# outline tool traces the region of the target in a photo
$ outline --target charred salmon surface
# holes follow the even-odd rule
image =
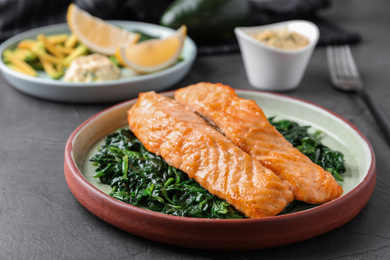
[[[222,84],[202,83],[198,83],[175,91],[175,100],[181,104],[192,110],[211,121],[221,130],[224,135],[236,145],[256,159],[265,167],[271,170],[285,182],[293,193],[296,200],[314,204],[321,204],[335,199],[341,195],[343,190],[331,174],[313,162],[290,144],[270,123],[262,110],[255,101],[240,98],[231,87]]]
[[[238,147],[216,130],[208,125],[201,117],[168,97],[151,92],[141,93],[138,100],[128,112],[128,120],[129,126],[132,131],[148,150],[164,158],[167,163],[185,172],[211,193],[226,201],[250,218],[258,218],[277,215],[294,199],[293,195],[288,186],[272,171],[262,166],[260,162]]]

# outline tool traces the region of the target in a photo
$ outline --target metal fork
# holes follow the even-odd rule
[[[362,99],[363,99],[380,126],[389,144],[390,144],[390,120],[379,107],[364,90],[363,85],[349,46],[346,45],[342,46],[331,46],[327,47],[327,51],[328,63],[332,83],[335,87],[344,91],[353,91],[360,95]]]

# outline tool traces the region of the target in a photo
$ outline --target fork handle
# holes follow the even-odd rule
[[[390,120],[383,111],[377,104],[378,103],[373,102],[371,98],[364,90],[365,89],[359,89],[357,92],[362,98],[365,102],[374,116],[381,128],[389,144],[390,144]]]

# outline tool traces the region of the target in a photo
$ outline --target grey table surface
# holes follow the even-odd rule
[[[86,105],[57,103],[33,98],[17,91],[0,76],[0,259],[112,259],[116,258],[143,259],[390,259],[390,174],[389,145],[366,106],[357,95],[339,92],[330,86],[326,60],[326,50],[319,46],[314,52],[306,73],[298,89],[284,94],[307,100],[331,110],[353,123],[368,138],[374,149],[377,161],[377,183],[372,196],[366,207],[350,222],[333,231],[309,240],[277,248],[253,251],[241,251],[223,252],[195,250],[166,245],[144,239],[122,231],[104,222],[85,209],[73,196],[66,183],[63,170],[64,146],[72,131],[86,119],[113,104]],[[329,10],[324,10],[321,14],[347,29],[360,32],[364,40],[359,44],[351,47],[367,89],[386,114],[390,114],[390,51],[389,16],[390,2],[385,0],[363,1],[336,1]],[[246,78],[241,57],[237,54],[205,56],[198,57],[191,71],[185,79],[171,89],[202,81],[221,82],[236,88],[252,89]]]

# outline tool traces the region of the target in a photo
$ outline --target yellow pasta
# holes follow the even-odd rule
[[[59,57],[60,58],[65,58],[65,55],[61,52],[47,39],[45,35],[41,34],[37,36],[38,41],[39,41],[43,43],[45,48],[51,53],[55,56]]]
[[[5,55],[7,59],[11,63],[26,74],[32,76],[37,76],[37,72],[27,63],[15,55],[12,55],[10,52],[9,54],[5,54]]]
[[[70,34],[58,34],[54,35],[51,35],[47,36],[48,41],[54,45],[58,44],[59,43],[63,43],[68,39],[69,35]]]
[[[78,41],[75,35],[71,34],[66,41],[65,40],[64,46],[67,47],[71,48],[76,46],[78,42]]]

